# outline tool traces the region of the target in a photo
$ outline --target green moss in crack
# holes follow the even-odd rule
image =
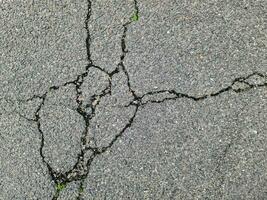
[[[137,12],[135,12],[131,17],[131,21],[134,21],[132,22],[137,21],[139,20],[139,16]]]

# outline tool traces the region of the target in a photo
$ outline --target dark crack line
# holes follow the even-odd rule
[[[127,83],[132,95],[136,98],[138,98],[137,96],[131,88],[128,73],[123,63],[125,57],[127,53],[125,40],[126,38],[128,27],[132,22],[130,21],[124,24],[123,27],[124,29],[121,41],[121,47],[122,51],[121,60],[118,66],[115,70],[108,74],[110,78],[110,82],[109,86],[105,89],[98,95],[93,95],[91,98],[91,105],[86,105],[91,107],[92,111],[90,115],[83,111],[82,106],[82,102],[79,98],[81,94],[80,87],[83,83],[83,79],[87,76],[87,72],[83,74],[74,81],[72,82],[68,82],[64,85],[71,84],[77,85],[76,86],[77,97],[76,101],[78,105],[77,111],[84,119],[86,126],[82,139],[82,143],[83,145],[82,150],[78,157],[76,164],[74,165],[72,169],[65,173],[60,174],[57,178],[60,182],[65,183],[84,179],[88,176],[90,166],[93,161],[97,156],[102,154],[112,147],[113,145],[123,134],[132,124],[136,115],[138,110],[138,106],[135,106],[135,111],[133,115],[125,126],[114,138],[109,144],[108,146],[99,148],[95,147],[86,146],[87,141],[86,140],[87,135],[89,127],[90,121],[95,115],[95,112],[100,102],[100,99],[107,95],[111,95],[111,82],[113,75],[119,73],[121,67],[122,71],[123,71],[127,78]],[[88,52],[88,56],[89,64],[87,67],[88,70],[90,68],[88,67],[92,61],[90,57],[90,33],[88,29],[88,24],[90,17],[91,13],[91,3],[89,0],[88,7],[88,13],[90,13],[87,17],[86,21],[86,25],[88,36],[86,40]],[[87,151],[91,151],[92,155],[87,162],[84,166],[85,159],[84,161],[84,156]],[[135,0],[135,9],[138,3]]]
[[[91,57],[91,51],[90,47],[91,43],[91,36],[89,28],[89,23],[92,13],[92,4],[91,0],[88,0],[87,3],[88,3],[86,20],[85,21],[85,27],[87,35],[86,40],[86,44],[87,56],[88,62],[89,62],[87,67],[86,68],[87,71],[93,64]]]
[[[116,142],[123,134],[132,124],[137,113],[139,106],[135,106],[135,111],[133,115],[128,122],[124,127],[114,138],[109,144],[108,146],[100,148],[86,147],[86,138],[88,134],[89,125],[90,120],[95,116],[95,111],[100,102],[100,99],[108,94],[111,95],[111,81],[113,76],[119,72],[121,68],[127,78],[127,83],[129,90],[135,99],[139,98],[131,88],[129,75],[125,67],[123,62],[125,57],[127,53],[126,44],[126,39],[128,27],[133,21],[126,22],[123,26],[123,33],[121,41],[121,45],[122,53],[118,66],[115,70],[110,73],[108,73],[101,68],[94,66],[91,58],[90,45],[91,41],[89,27],[89,22],[92,12],[91,8],[92,4],[90,0],[88,0],[88,11],[87,16],[85,22],[85,26],[87,33],[86,44],[87,50],[88,64],[86,68],[86,72],[78,76],[76,80],[68,82],[63,85],[74,84],[76,87],[76,101],[78,105],[77,111],[83,118],[86,126],[85,130],[81,139],[82,144],[82,148],[81,152],[78,156],[76,164],[74,165],[72,169],[65,173],[62,173],[56,176],[55,182],[66,183],[79,180],[84,180],[88,175],[91,164],[96,157],[104,153],[113,146]],[[82,94],[81,87],[83,83],[85,77],[87,77],[89,68],[94,67],[106,73],[110,77],[109,86],[105,89],[98,95],[93,95],[91,98],[91,105],[85,105],[92,108],[92,112],[89,116],[82,108],[83,102],[80,98]],[[84,157],[87,151],[91,151],[93,153],[84,165],[85,161]],[[137,6],[137,1],[135,0],[135,11],[138,16],[139,10]],[[58,195],[57,193],[54,199],[57,199]]]
[[[148,92],[139,97],[135,99],[127,105],[125,106],[127,107],[131,105],[138,105],[145,106],[146,104],[155,103],[162,103],[166,101],[175,100],[182,98],[189,99],[195,101],[201,101],[209,98],[218,96],[224,93],[232,91],[236,93],[241,93],[256,88],[267,87],[267,82],[258,84],[251,84],[247,82],[248,79],[254,76],[258,76],[266,79],[267,81],[267,76],[258,72],[255,72],[245,77],[241,77],[234,79],[230,85],[215,92],[208,94],[204,94],[200,96],[194,96],[184,93],[180,93],[174,90],[162,90],[150,92]],[[150,99],[144,102],[142,98],[148,97],[146,96],[152,97],[159,94],[163,94],[166,93],[170,95],[173,95],[173,97],[166,97],[160,100],[150,100]],[[246,87],[242,88],[234,88],[235,83],[242,83],[246,85]]]
[[[120,71],[120,67],[126,76],[129,89],[132,95],[137,99],[137,96],[131,88],[129,77],[129,75],[125,67],[123,62],[127,52],[126,48],[126,44],[125,40],[128,27],[132,22],[130,21],[124,24],[123,27],[124,28],[123,35],[121,41],[122,53],[121,57],[121,61],[116,69],[109,73],[105,70],[98,66],[95,66],[91,58],[90,43],[91,45],[91,37],[89,27],[89,23],[92,12],[91,8],[92,4],[90,0],[88,0],[88,5],[87,14],[85,22],[85,27],[87,35],[86,40],[86,45],[88,65],[86,67],[85,72],[77,76],[75,80],[66,82],[63,85],[50,87],[48,92],[47,91],[44,95],[40,96],[35,95],[26,101],[31,101],[35,99],[42,99],[42,102],[36,112],[36,120],[38,127],[38,129],[42,137],[40,149],[40,154],[44,163],[45,163],[48,169],[53,181],[57,184],[65,184],[74,181],[80,180],[84,180],[87,176],[89,172],[89,169],[95,157],[105,152],[122,136],[126,129],[130,127],[136,115],[138,109],[137,105],[135,112],[133,116],[122,130],[115,137],[108,146],[100,149],[91,147],[85,147],[88,141],[86,140],[91,119],[95,116],[95,112],[100,102],[101,98],[107,95],[111,95],[111,83],[112,77]],[[43,154],[44,140],[44,134],[41,129],[41,125],[39,112],[42,108],[44,106],[47,95],[50,91],[59,89],[60,87],[70,85],[70,84],[75,85],[76,95],[77,111],[83,118],[85,125],[85,129],[82,135],[81,140],[81,151],[78,156],[75,164],[72,169],[64,173],[56,173],[46,160]],[[103,90],[100,94],[91,96],[91,100],[90,104],[84,105],[82,98],[82,92],[81,87],[85,79],[88,75],[90,68],[94,68],[99,70],[103,72],[109,76],[109,86]],[[92,151],[92,155],[86,162],[84,157],[88,151]],[[87,113],[84,108],[86,108],[89,107],[92,109],[92,113]],[[59,191],[56,191],[53,200],[57,199],[59,195]],[[139,13],[137,5],[137,1],[135,1],[135,5],[136,13]]]
[[[134,98],[135,99],[139,99],[139,98],[136,94],[134,90],[133,90],[131,86],[130,77],[128,72],[124,64],[124,61],[126,56],[128,52],[126,42],[127,33],[128,29],[128,26],[135,22],[134,21],[130,19],[129,21],[124,24],[123,25],[123,32],[121,40],[121,49],[122,53],[120,58],[120,62],[118,64],[119,68],[120,66],[125,75],[127,79],[127,85],[130,92]],[[137,0],[134,0],[134,4],[135,14],[138,18],[139,16],[139,11],[138,4]]]
[[[131,19],[123,25],[123,31],[121,39],[121,49],[122,53],[120,57],[120,61],[116,69],[110,73],[104,69],[98,66],[95,66],[91,57],[91,51],[90,47],[91,43],[91,35],[89,27],[89,24],[92,13],[92,4],[91,0],[87,0],[88,4],[85,22],[85,27],[87,35],[85,40],[86,44],[87,58],[88,63],[85,68],[85,71],[77,76],[75,80],[70,81],[58,86],[52,86],[42,95],[35,95],[25,101],[32,101],[36,99],[42,100],[35,113],[35,118],[27,120],[36,122],[41,137],[40,154],[43,162],[47,167],[50,175],[55,184],[66,184],[75,181],[81,181],[80,189],[84,187],[83,183],[86,177],[88,176],[92,162],[99,156],[103,154],[113,147],[116,143],[133,124],[138,112],[142,106],[144,106],[150,103],[162,103],[166,101],[179,99],[182,98],[189,99],[195,101],[200,101],[212,97],[218,96],[226,92],[233,91],[237,93],[243,92],[258,87],[266,87],[267,83],[259,84],[251,84],[246,81],[250,78],[255,75],[266,78],[263,74],[256,72],[245,77],[236,78],[231,84],[231,85],[211,94],[205,94],[201,96],[194,96],[187,94],[177,92],[174,90],[163,90],[151,92],[138,96],[131,86],[130,76],[124,63],[125,58],[128,52],[126,41],[128,29],[128,26],[135,22]],[[44,134],[41,128],[41,119],[40,112],[45,103],[48,93],[68,85],[75,85],[77,107],[76,111],[82,116],[85,124],[85,128],[81,138],[81,150],[77,157],[77,160],[75,164],[69,171],[60,173],[56,172],[46,160],[43,152],[44,144]],[[133,97],[132,102],[125,107],[133,107],[135,108],[132,116],[124,127],[118,132],[107,146],[101,147],[91,147],[88,143],[87,139],[90,121],[95,115],[96,110],[102,98],[108,95],[111,95],[111,85],[112,77],[121,71],[124,73],[127,79],[127,84],[129,91]],[[88,76],[90,68],[94,68],[104,73],[109,76],[109,85],[99,94],[92,95],[90,99],[90,103],[86,104],[85,103],[82,98],[82,86],[86,77]],[[143,99],[148,96],[152,97],[159,94],[167,93],[175,97],[166,97],[161,100],[149,100],[144,102]],[[233,87],[235,83],[244,83],[248,88],[236,89]],[[137,0],[134,0],[135,15],[139,18],[139,9]],[[55,200],[58,198],[60,192],[57,190],[53,198]],[[85,156],[89,152],[92,154],[86,160]],[[86,108],[91,108],[91,113],[86,112]],[[78,199],[83,195],[80,191]]]
[[[65,173],[62,173],[56,176],[51,167],[47,164],[49,167],[53,175],[53,181],[63,183],[68,183],[74,181],[83,180],[87,177],[92,163],[97,156],[101,155],[110,149],[115,144],[117,140],[121,138],[127,129],[131,127],[138,112],[140,107],[146,105],[150,103],[161,103],[169,100],[173,100],[181,98],[186,98],[195,101],[199,101],[204,100],[210,97],[218,96],[226,92],[233,91],[239,93],[247,91],[253,88],[266,87],[267,83],[253,85],[248,83],[247,80],[251,77],[255,75],[265,78],[267,77],[257,72],[255,72],[245,77],[241,77],[237,78],[233,81],[232,81],[231,85],[211,94],[207,94],[200,96],[193,96],[183,93],[179,93],[174,90],[164,90],[152,92],[149,92],[141,96],[134,96],[133,92],[134,100],[126,107],[134,106],[135,110],[133,115],[128,122],[124,127],[113,139],[107,146],[103,147],[85,147],[81,152],[78,157],[78,159],[76,163],[72,169]],[[151,96],[156,95],[163,93],[168,93],[176,97],[168,97],[161,100],[150,100],[146,102],[142,102],[142,99],[147,96]],[[248,87],[243,89],[234,89],[233,86],[236,83],[243,83]],[[89,118],[84,117],[86,124],[87,129],[86,129],[85,133],[88,132],[89,124],[90,119],[94,116],[94,114]],[[91,151],[93,153],[87,161],[84,160],[84,156],[87,151]],[[110,94],[111,89],[106,89],[98,96],[103,97],[108,94]],[[92,113],[94,113],[98,104],[101,101],[99,100],[96,105],[92,107],[94,110]],[[82,115],[86,113],[76,110]],[[130,83],[128,78],[128,84],[130,90]],[[122,46],[122,50],[127,47]],[[82,104],[78,101],[77,101],[78,105]],[[125,38],[125,32],[122,37]],[[97,95],[92,98],[97,99],[96,98]],[[85,138],[86,134],[82,137]],[[84,140],[82,144],[85,144]],[[124,68],[123,70],[127,72]],[[42,104],[44,104],[44,100]]]
[[[139,12],[138,1],[136,0],[134,0],[134,6],[136,14],[135,12],[135,14],[139,17]]]
[[[55,174],[56,174],[52,167],[51,166],[45,159],[45,157],[43,153],[44,141],[44,134],[42,130],[41,129],[40,115],[40,111],[42,108],[42,107],[44,104],[47,94],[46,92],[44,95],[40,96],[34,96],[34,97],[30,99],[32,99],[36,98],[41,99],[41,102],[34,115],[36,117],[33,119],[29,119],[27,120],[36,122],[38,130],[40,134],[40,139],[41,139],[39,151],[40,155],[42,159],[42,161],[46,166],[53,181],[56,182],[57,182]],[[26,117],[25,119],[27,119]]]
[[[112,140],[107,146],[103,147],[88,147],[85,149],[83,149],[79,157],[78,156],[78,160],[73,168],[67,172],[57,177],[57,180],[61,180],[59,181],[63,183],[68,183],[74,181],[82,180],[86,178],[88,175],[90,167],[92,163],[97,156],[101,155],[111,148],[115,144],[118,139],[122,137],[125,131],[131,127],[137,114],[139,107],[140,106],[135,106],[135,110],[132,117],[130,118],[128,122],[122,129]],[[85,165],[84,155],[89,149],[92,153],[92,154],[88,160]]]
[[[146,105],[141,102],[138,104],[132,104],[128,106],[134,106],[135,108],[133,116],[132,116],[128,122],[118,134],[116,134],[112,141],[106,146],[104,147],[92,148],[88,148],[85,150],[91,150],[93,153],[89,160],[88,160],[86,165],[87,169],[85,170],[85,174],[80,175],[70,176],[69,175],[73,173],[73,171],[69,171],[66,175],[67,179],[63,180],[66,181],[72,181],[81,180],[85,179],[88,175],[90,167],[92,163],[97,156],[101,155],[113,147],[114,144],[124,135],[125,131],[129,129],[132,125],[133,124],[138,112],[140,107]],[[171,92],[168,90],[164,90],[156,92],[150,92],[140,97],[136,97],[140,100],[146,95],[151,95],[160,93],[169,92],[171,94],[175,94],[180,98],[188,98],[195,101],[199,101],[208,98],[208,96],[217,96],[224,92],[229,91],[236,82],[243,82],[247,80],[249,78],[255,75],[258,75],[258,72],[251,74],[246,77],[237,78],[232,82],[231,86],[221,89],[219,92],[213,93],[210,95],[205,95],[198,97],[194,97],[186,94],[182,94],[174,92]],[[250,84],[250,88],[260,87],[263,86],[267,86],[267,82],[263,84],[253,85]],[[224,158],[227,153],[228,150],[232,144],[231,142],[226,148],[223,154]],[[237,92],[237,93],[246,91],[248,90],[234,90],[233,88],[233,91]],[[264,75],[260,74],[260,76],[265,77]],[[77,167],[74,167],[73,170],[77,169]],[[167,100],[162,100],[162,102],[166,101]],[[81,162],[76,162],[79,163],[83,163]],[[160,102],[155,102],[158,103]]]
[[[132,22],[127,22],[127,23],[123,25],[123,33],[121,41],[121,44],[122,54],[120,58],[120,63],[117,65],[120,66],[125,75],[127,79],[127,85],[130,92],[135,99],[139,97],[136,95],[134,90],[132,89],[130,81],[130,77],[128,71],[127,71],[125,66],[124,64],[124,60],[128,51],[126,48],[126,40],[128,28],[128,25],[132,24],[130,23]]]
[[[89,121],[94,117],[96,108],[99,103],[101,98],[111,93],[111,81],[113,76],[119,72],[118,67],[113,71],[109,73],[101,67],[94,65],[91,56],[90,46],[91,42],[91,37],[89,27],[89,23],[92,12],[91,8],[92,4],[90,0],[88,2],[87,13],[85,21],[85,27],[87,35],[86,38],[86,47],[88,64],[85,68],[85,71],[77,76],[75,80],[69,81],[61,85],[56,86],[52,86],[42,95],[35,95],[25,101],[32,101],[36,99],[41,99],[41,103],[35,113],[35,119],[29,119],[21,115],[21,116],[30,121],[33,121],[37,123],[38,130],[41,136],[41,142],[39,151],[42,158],[43,163],[47,166],[50,175],[55,184],[65,184],[74,180],[81,180],[85,178],[83,174],[87,174],[83,171],[88,171],[84,165],[85,162],[84,157],[86,152],[85,147],[87,142],[86,139],[88,133],[89,125]],[[83,118],[85,125],[85,129],[82,135],[81,140],[81,151],[78,156],[77,161],[73,168],[69,171],[65,173],[59,173],[55,172],[51,166],[46,160],[43,152],[44,144],[44,134],[41,128],[41,121],[40,112],[42,108],[45,104],[46,98],[48,93],[52,91],[57,90],[61,87],[73,84],[75,86],[76,94],[77,111]],[[109,76],[109,86],[102,91],[99,95],[93,95],[91,98],[91,104],[84,105],[82,98],[82,92],[81,88],[84,82],[84,79],[88,76],[90,68],[94,68],[101,71]],[[57,191],[52,199],[55,200],[58,198],[60,191]],[[87,113],[84,109],[91,106],[92,113]],[[91,156],[87,163],[91,163],[93,159]],[[80,175],[80,171],[84,173]]]

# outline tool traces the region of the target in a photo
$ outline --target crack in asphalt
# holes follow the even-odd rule
[[[200,96],[194,96],[184,93],[180,93],[174,90],[163,90],[148,92],[140,96],[133,90],[131,85],[130,76],[124,63],[124,60],[128,52],[127,48],[126,39],[129,25],[131,25],[134,21],[129,19],[129,21],[122,25],[123,27],[123,33],[121,39],[121,49],[122,53],[120,57],[120,61],[115,70],[109,73],[104,69],[93,64],[91,57],[91,51],[90,47],[91,43],[91,36],[88,23],[89,24],[92,13],[92,4],[91,0],[88,0],[88,4],[87,13],[85,21],[85,27],[87,35],[86,38],[86,47],[88,64],[85,68],[85,71],[77,76],[75,80],[69,81],[61,85],[56,86],[52,86],[42,95],[35,95],[25,101],[29,102],[37,99],[42,100],[35,112],[33,120],[25,117],[25,116],[20,115],[28,120],[36,123],[41,137],[40,149],[39,150],[43,162],[46,166],[52,179],[56,185],[59,184],[66,184],[75,181],[81,181],[79,195],[76,199],[82,199],[82,191],[84,187],[84,181],[88,174],[92,163],[96,157],[104,153],[114,145],[118,139],[122,137],[125,131],[131,127],[141,107],[153,103],[162,103],[166,101],[175,100],[182,98],[197,101],[202,101],[209,98],[218,96],[224,93],[232,91],[238,93],[244,92],[254,88],[265,87],[267,86],[267,82],[256,84],[250,84],[247,79],[257,76],[267,80],[267,76],[259,72],[255,72],[245,77],[240,77],[233,80],[230,85],[215,92],[208,94],[204,94]],[[48,93],[49,93],[67,85],[74,85],[76,92],[76,99],[77,107],[76,111],[82,116],[85,124],[85,128],[81,137],[81,150],[77,157],[77,160],[75,164],[70,170],[63,173],[56,172],[51,166],[46,159],[43,152],[45,137],[45,135],[41,128],[41,119],[40,112],[45,104]],[[96,110],[102,98],[108,95],[111,95],[111,86],[112,76],[122,71],[127,79],[127,85],[130,93],[133,99],[126,107],[134,107],[134,112],[132,116],[121,130],[112,139],[107,146],[101,147],[93,147],[88,144],[87,137],[91,119],[95,116]],[[86,77],[88,76],[90,68],[94,68],[108,75],[109,79],[109,85],[99,94],[95,94],[91,96],[90,103],[86,104],[85,103],[82,98],[82,86]],[[139,14],[138,1],[134,0],[134,9],[138,19]],[[59,198],[60,192],[57,189],[52,199],[55,200]],[[162,99],[153,99],[157,94],[162,94],[167,95]],[[235,88],[234,86],[239,83],[243,84],[247,87],[241,88]],[[92,154],[86,160],[85,156],[89,152]],[[85,109],[89,107],[93,110],[89,113]],[[148,98],[148,101],[143,99]],[[95,142],[94,138],[91,139]]]
[[[120,63],[117,65],[120,66],[124,73],[127,79],[127,85],[129,89],[130,92],[134,98],[134,99],[138,99],[138,97],[133,89],[132,89],[130,81],[130,77],[128,72],[124,64],[124,60],[128,52],[126,44],[126,39],[128,28],[128,26],[134,21],[128,21],[130,22],[126,22],[123,26],[123,34],[121,40],[121,46],[122,54],[120,58]],[[135,15],[139,16],[139,10],[137,0],[134,0],[134,3]]]
[[[258,77],[256,76],[263,78],[267,81],[267,76],[262,73],[257,72],[253,72],[245,77],[239,77],[233,80],[230,85],[210,94],[205,94],[198,96],[194,96],[189,94],[183,93],[178,92],[174,90],[163,90],[148,92],[139,97],[136,98],[125,107],[127,107],[131,105],[138,105],[143,106],[150,103],[162,103],[166,101],[174,100],[182,98],[189,99],[195,101],[202,101],[206,99],[211,97],[215,97],[227,92],[234,91],[232,92],[239,93],[244,92],[255,88],[266,87],[267,87],[267,82],[260,83],[256,84],[252,84],[247,81],[248,80],[252,77]],[[157,100],[149,99],[145,101],[142,100],[146,97],[154,97],[152,96],[157,95],[160,94],[165,94],[172,95],[172,97],[166,97],[160,100]],[[234,86],[239,83],[243,84],[247,87],[241,87],[235,88]]]
[[[106,147],[100,148],[87,146],[88,141],[87,140],[88,131],[91,119],[95,116],[95,112],[100,102],[101,98],[107,95],[111,95],[111,82],[114,75],[118,73],[122,70],[126,76],[129,89],[134,97],[137,97],[134,92],[131,88],[128,73],[123,63],[125,57],[127,52],[126,47],[125,40],[128,27],[133,21],[126,22],[123,26],[124,30],[123,35],[121,41],[121,45],[122,51],[121,60],[117,68],[110,73],[98,66],[94,65],[91,56],[91,51],[90,47],[91,43],[91,37],[89,27],[89,23],[92,12],[92,4],[91,0],[88,0],[87,14],[85,21],[85,27],[87,35],[86,38],[86,47],[88,64],[85,68],[85,71],[77,76],[75,80],[69,81],[61,85],[52,86],[42,95],[34,95],[30,98],[25,101],[26,102],[32,101],[36,99],[42,100],[35,112],[33,119],[28,118],[20,114],[20,116],[28,120],[36,123],[39,132],[41,137],[40,149],[39,149],[41,158],[43,162],[46,166],[52,179],[56,185],[65,185],[70,182],[82,180],[80,188],[83,188],[83,181],[87,176],[89,172],[90,166],[94,159],[99,155],[107,151],[117,140],[123,133],[127,129],[130,127],[136,115],[138,108],[137,106],[134,114],[123,128]],[[76,111],[81,115],[84,121],[85,125],[85,129],[83,132],[81,139],[81,152],[78,154],[76,162],[72,169],[64,173],[56,172],[48,162],[45,157],[43,152],[45,137],[44,133],[41,128],[41,119],[40,112],[45,103],[47,96],[49,93],[67,85],[74,85],[76,92],[76,99],[77,107]],[[99,94],[95,94],[90,97],[90,103],[85,105],[82,96],[82,92],[81,87],[83,84],[86,77],[88,76],[90,68],[94,68],[101,71],[109,76],[109,85]],[[60,194],[60,190],[56,189],[55,193],[52,199],[57,200]],[[135,13],[139,13],[137,1],[135,0]],[[85,156],[85,155],[90,150],[92,154],[86,161]],[[92,109],[91,113],[87,113],[85,109],[89,107]],[[80,199],[82,195],[80,191],[77,199]]]

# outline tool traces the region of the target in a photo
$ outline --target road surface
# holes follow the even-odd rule
[[[266,2],[262,0],[233,1],[211,0],[161,0],[74,0],[58,1],[11,0],[0,2],[0,95],[0,200],[57,200],[126,199],[141,200],[145,199],[158,200],[172,199],[183,200],[199,199],[254,200],[267,200],[267,56]]]

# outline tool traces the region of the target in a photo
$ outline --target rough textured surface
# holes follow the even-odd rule
[[[49,177],[48,170],[42,161],[42,159],[39,154],[40,138],[36,130],[36,126],[33,124],[15,114],[11,115],[7,114],[0,116],[0,128],[1,132],[0,139],[0,174],[1,178],[0,187],[0,199],[39,199],[51,199],[53,192],[53,183]]]
[[[33,94],[43,93],[47,88],[53,85],[57,85],[75,77],[79,74],[87,63],[85,54],[86,48],[84,41],[86,33],[83,28],[84,24],[84,20],[80,20],[86,17],[86,0],[79,1],[69,0],[64,3],[54,3],[51,1],[39,1],[25,0],[15,1],[11,1],[2,1],[0,6],[1,12],[0,24],[1,28],[0,33],[0,49],[0,59],[1,71],[0,69],[1,92],[23,98],[29,97]]]
[[[110,151],[104,154],[94,163],[87,179],[87,193],[85,199],[203,199],[264,199],[266,195],[266,144],[267,140],[266,129],[267,94],[265,89],[240,95],[233,93],[226,94],[200,103],[189,100],[170,101],[159,104],[148,105],[139,112],[132,127],[126,131],[122,140],[112,147]]]
[[[89,26],[91,34],[92,41],[91,46],[93,50],[92,53],[92,59],[96,65],[102,66],[104,68],[108,71],[111,71],[115,69],[120,61],[121,47],[120,42],[121,38],[121,34],[123,30],[123,24],[127,22],[132,14],[134,13],[133,4],[133,0],[118,0],[114,1],[106,0],[96,0],[92,2],[93,8]]]
[[[78,188],[80,187],[80,183],[78,182],[73,182],[69,184],[68,184],[65,189],[61,192],[58,198],[58,200],[72,200],[77,199],[78,196],[79,198],[79,191],[82,191]]]
[[[67,199],[71,200],[100,199],[223,199],[265,200],[267,195],[267,146],[267,98],[266,5],[265,1],[226,1],[216,0],[208,1],[184,0],[168,1],[148,0],[144,1],[132,0],[110,1],[106,0],[60,1],[44,1],[23,0],[19,1],[0,1],[0,36],[0,178],[0,200],[15,199]]]
[[[59,89],[48,95],[40,112],[41,121],[40,119],[41,126],[40,128],[44,135],[44,146],[43,151],[47,161],[57,171],[65,171],[71,168],[75,163],[77,159],[77,156],[80,152],[80,147],[81,143],[80,139],[85,128],[82,117],[76,111],[76,101],[75,87],[71,86],[67,86]]]
[[[167,0],[163,2],[153,0],[139,1],[139,7],[141,15],[140,20],[129,27],[129,31],[127,37],[127,43],[130,48],[125,63],[128,69],[131,78],[133,89],[140,94],[153,90],[162,89],[176,89],[182,92],[193,94],[209,93],[228,84],[234,78],[238,76],[245,76],[255,71],[266,72],[266,20],[266,3],[263,1],[226,1],[187,1],[183,0],[179,1]]]

